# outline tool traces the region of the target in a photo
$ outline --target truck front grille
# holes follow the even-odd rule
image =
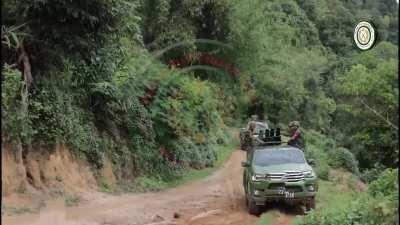
[[[272,173],[268,174],[268,178],[269,178],[272,180],[281,180],[287,182],[295,182],[300,181],[304,179],[304,176],[302,172],[298,172],[288,171],[289,172],[281,173]]]

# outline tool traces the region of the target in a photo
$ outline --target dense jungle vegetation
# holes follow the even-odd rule
[[[190,168],[198,169],[213,166],[217,157],[216,146],[229,142],[230,138],[226,131],[229,127],[242,125],[250,115],[256,114],[273,124],[285,127],[290,120],[300,120],[307,139],[306,154],[315,158],[320,177],[326,180],[328,168],[343,167],[370,183],[371,188],[351,209],[351,217],[345,212],[333,215],[311,214],[303,224],[397,224],[398,198],[397,166],[399,149],[398,140],[398,3],[394,0],[218,0],[83,0],[79,1],[57,0],[4,0],[2,10],[2,139],[22,147],[26,151],[34,151],[36,146],[45,146],[48,150],[58,142],[65,142],[77,157],[85,158],[94,168],[102,168],[105,158],[111,159],[120,178],[148,177],[160,181],[177,178]],[[378,42],[372,50],[362,52],[353,45],[353,27],[360,20],[372,21],[377,28]],[[182,70],[179,65],[171,65],[171,60],[191,58],[186,66],[202,65],[197,56],[208,54],[218,59],[219,63],[191,70]],[[228,70],[221,65],[221,59],[224,65],[231,65]],[[198,40],[216,40],[212,43]]]

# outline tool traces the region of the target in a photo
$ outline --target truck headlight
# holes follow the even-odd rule
[[[315,190],[315,189],[314,185],[309,185],[308,187],[307,185],[307,190],[310,192],[314,192]]]
[[[315,174],[313,170],[309,170],[311,171],[304,171],[303,174],[305,178],[314,178],[315,176]]]
[[[265,179],[265,175],[262,175],[256,174],[252,176],[251,179],[254,183],[255,182],[260,181]]]
[[[261,195],[261,191],[259,190],[254,190],[254,195],[258,196]]]

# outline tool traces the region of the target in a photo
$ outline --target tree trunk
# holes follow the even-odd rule
[[[23,40],[22,40],[18,48],[19,54],[20,52],[18,59],[18,64],[21,66],[22,70],[22,74],[23,74],[26,87],[29,89],[33,81],[33,79],[31,71],[31,66],[28,55],[24,47]]]

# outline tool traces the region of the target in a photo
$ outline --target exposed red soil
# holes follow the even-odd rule
[[[156,193],[126,194],[115,196],[92,191],[81,195],[85,200],[75,207],[65,207],[62,199],[50,201],[38,214],[25,214],[18,216],[3,216],[2,221],[5,225],[117,225],[253,225],[259,218],[248,213],[245,205],[244,194],[242,186],[242,168],[240,163],[245,157],[245,152],[236,150],[222,167],[207,178]],[[277,216],[271,224],[276,225],[286,225],[290,224],[296,213],[280,211],[275,212],[274,206],[266,210],[273,210]]]

